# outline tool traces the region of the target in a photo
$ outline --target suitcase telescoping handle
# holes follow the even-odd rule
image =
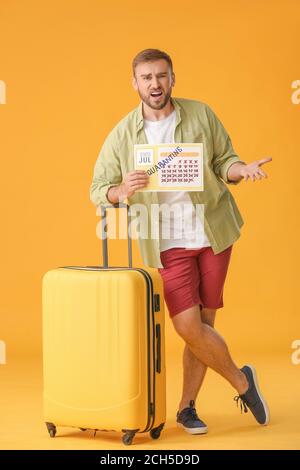
[[[101,211],[101,219],[102,236],[101,234],[102,240],[103,264],[103,268],[108,268],[108,248],[107,235],[106,212],[107,208],[126,208],[127,212],[127,230],[128,238],[127,236],[128,242],[128,266],[132,268],[132,242],[131,238],[130,219],[130,214],[129,205],[125,203],[117,203],[109,205],[100,205]]]

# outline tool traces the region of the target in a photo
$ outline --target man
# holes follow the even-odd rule
[[[163,280],[165,300],[175,329],[185,342],[183,361],[184,376],[183,391],[177,414],[177,424],[193,435],[207,433],[207,425],[198,417],[194,404],[208,367],[213,369],[231,383],[238,393],[235,399],[245,410],[250,409],[258,423],[265,425],[269,422],[269,408],[259,389],[255,369],[248,365],[239,369],[232,360],[226,344],[214,328],[216,309],[223,307],[223,288],[233,244],[239,237],[243,220],[233,197],[225,184],[238,184],[242,179],[255,181],[267,176],[261,167],[272,159],[267,158],[246,164],[234,152],[230,138],[216,115],[206,104],[193,100],[170,97],[175,81],[172,60],[165,52],[155,49],[147,49],[137,54],[133,61],[133,86],[141,98],[140,104],[117,124],[106,138],[96,163],[90,191],[91,200],[95,205],[120,202],[127,198],[130,205],[134,203],[142,204],[147,210],[148,222],[155,226],[159,225],[160,235],[158,240],[151,236],[139,238],[141,252],[145,265],[158,268]],[[138,190],[146,187],[150,176],[144,171],[134,169],[133,144],[157,144],[174,142],[203,143],[203,171],[204,191],[143,192]],[[183,206],[188,208],[188,217],[193,223],[186,232],[178,237],[178,222],[181,216]],[[154,204],[175,206],[172,216],[165,220],[161,210],[156,217],[150,209]],[[165,238],[161,236],[163,226],[173,230],[173,237]],[[204,206],[204,215],[199,226],[200,217],[196,210],[198,205]]]

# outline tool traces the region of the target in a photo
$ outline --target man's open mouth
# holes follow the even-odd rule
[[[162,94],[162,92],[152,92],[151,95],[153,97],[160,97]]]

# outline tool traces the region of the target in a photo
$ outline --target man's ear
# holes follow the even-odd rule
[[[136,79],[133,75],[132,80],[132,84],[133,88],[137,91],[138,88]]]
[[[173,72],[171,76],[172,77],[171,86],[174,87],[175,85],[175,73]]]

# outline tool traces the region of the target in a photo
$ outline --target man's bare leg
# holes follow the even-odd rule
[[[215,329],[203,322],[201,318],[199,305],[196,305],[172,317],[172,321],[176,331],[183,339],[193,354],[197,357],[200,362],[209,367],[222,376],[235,388],[240,395],[244,394],[248,388],[248,382],[246,377],[242,371],[236,366],[231,357],[227,345],[221,336],[217,333]]]
[[[187,344],[185,344],[183,356],[183,388],[182,397],[178,407],[179,412],[183,409],[189,406],[190,399],[196,401],[197,396],[204,380],[207,369],[207,366],[200,361],[192,352]],[[216,313],[216,309],[207,309],[203,308],[201,311],[201,316],[202,322],[212,327],[214,327]]]

